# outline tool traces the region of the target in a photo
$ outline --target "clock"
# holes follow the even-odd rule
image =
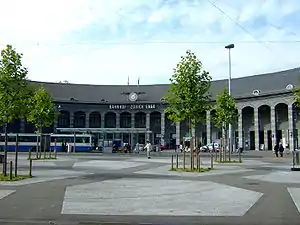
[[[133,92],[134,93],[130,93],[129,96],[129,100],[132,101],[132,102],[137,100],[138,98],[138,97],[137,93]]]

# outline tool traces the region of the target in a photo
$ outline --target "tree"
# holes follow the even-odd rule
[[[211,100],[208,92],[210,88],[211,84],[211,77],[207,71],[203,70],[201,61],[197,59],[196,55],[188,49],[185,56],[181,56],[181,61],[178,63],[170,80],[171,83],[166,96],[166,102],[169,105],[165,111],[168,116],[168,118],[174,122],[179,122],[183,121],[187,119],[189,123],[189,130],[190,136],[194,139],[192,132],[192,130],[198,123],[206,120],[206,112],[210,107]],[[191,162],[193,161],[192,158],[193,153],[191,156]],[[193,150],[191,145],[191,147],[191,153]]]
[[[34,93],[31,99],[28,116],[27,119],[29,122],[33,123],[36,128],[37,128],[37,134],[38,132],[41,136],[42,134],[42,128],[44,127],[48,127],[53,124],[55,120],[57,115],[55,105],[51,96],[48,92],[44,87],[42,84]],[[41,152],[41,148],[39,149],[37,145],[37,153],[40,149]],[[41,142],[41,137],[40,140]]]
[[[215,118],[214,116],[213,121],[217,127],[221,129],[223,133],[223,137],[224,145],[225,147],[227,144],[227,140],[228,136],[226,135],[230,124],[232,125],[236,124],[237,119],[239,115],[238,116],[238,112],[234,98],[230,95],[229,94],[228,89],[224,89],[224,90],[220,92],[217,96],[215,108],[216,112]],[[231,152],[229,150],[229,161],[232,160],[230,156]],[[224,157],[225,155],[225,149],[224,151]]]
[[[296,108],[300,108],[300,88],[296,88],[292,90],[292,91],[294,95],[294,101],[295,99],[294,105]]]
[[[22,119],[26,117],[27,109],[29,98],[27,75],[28,72],[26,68],[22,66],[22,54],[17,53],[15,49],[11,45],[7,45],[6,48],[1,51],[0,70],[0,124],[4,125],[5,140],[4,153],[4,161],[3,172],[6,177],[7,173],[7,124],[11,122],[16,119]]]

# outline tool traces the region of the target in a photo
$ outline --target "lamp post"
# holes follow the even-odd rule
[[[230,96],[231,94],[231,49],[233,49],[235,47],[234,44],[230,44],[224,47],[227,49],[228,49],[228,55],[229,59],[228,57],[229,63],[229,69],[228,86],[228,91]],[[228,128],[229,136],[228,134],[229,140],[229,144],[228,142],[229,148],[229,159],[232,151],[232,126],[233,125],[229,124],[229,130]],[[239,138],[241,138],[240,136]]]

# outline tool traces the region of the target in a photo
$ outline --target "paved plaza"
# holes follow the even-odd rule
[[[185,173],[169,171],[170,167],[170,157],[163,155],[155,155],[149,160],[143,155],[91,154],[59,155],[58,160],[40,161],[33,161],[33,172],[34,178],[21,181],[8,183],[0,182],[0,224],[76,224],[80,225],[123,224],[205,224],[213,225],[218,224],[230,225],[239,224],[293,224],[300,224],[300,172],[290,172],[292,159],[288,155],[283,158],[274,158],[271,152],[254,152],[247,154],[242,164],[215,165],[215,169],[205,173]],[[20,173],[26,173],[28,162],[25,155],[21,154],[19,158]],[[202,163],[204,167],[209,167],[209,157],[202,157]]]

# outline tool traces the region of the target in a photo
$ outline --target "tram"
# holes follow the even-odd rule
[[[88,152],[93,150],[92,141],[92,135],[88,134],[42,134],[42,147],[44,143],[50,147],[51,151],[64,152],[68,152],[68,147],[72,148],[72,152],[74,152],[74,144],[75,146],[75,152]],[[24,133],[18,133],[18,150],[21,152],[27,152],[31,149],[36,148],[38,140],[39,140],[41,134]],[[15,151],[16,145],[16,139],[17,133],[7,133],[8,139],[7,147],[9,152]],[[0,147],[2,151],[4,149],[5,141],[5,134],[1,132],[0,141]],[[74,142],[74,136],[76,140]]]

